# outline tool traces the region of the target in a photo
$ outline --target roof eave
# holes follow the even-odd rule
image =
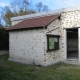
[[[23,28],[11,29],[5,29],[8,31],[15,31],[18,30],[16,31],[21,30],[26,30],[37,29],[41,29],[45,28],[45,30],[47,26],[40,26],[38,27],[33,27],[27,28]]]

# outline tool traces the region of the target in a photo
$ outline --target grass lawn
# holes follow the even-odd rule
[[[35,66],[31,65],[27,65],[13,62],[8,61],[7,58],[8,60],[8,55],[3,55],[5,56],[0,56],[0,80],[80,80],[80,65],[72,65],[61,63],[60,63],[46,67]]]

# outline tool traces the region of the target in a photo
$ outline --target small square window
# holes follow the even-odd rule
[[[59,48],[59,37],[61,36],[57,35],[52,35],[48,34],[47,37],[47,51],[56,50],[60,49]]]

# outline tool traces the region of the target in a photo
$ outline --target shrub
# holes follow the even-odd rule
[[[8,50],[9,48],[9,34],[4,28],[0,28],[0,50]]]

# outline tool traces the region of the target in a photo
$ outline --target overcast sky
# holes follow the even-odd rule
[[[33,5],[34,3],[34,5],[39,2],[41,2],[46,5],[51,9],[49,10],[53,10],[63,8],[75,6],[79,6],[80,4],[80,0],[28,0],[32,2]],[[6,5],[9,5],[12,0],[0,0],[0,6],[2,6],[2,7]]]

